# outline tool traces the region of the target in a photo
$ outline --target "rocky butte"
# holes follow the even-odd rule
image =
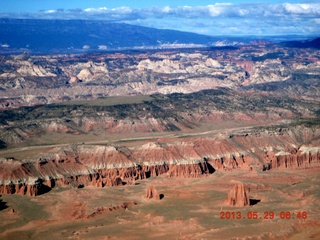
[[[237,183],[233,188],[228,195],[227,199],[225,201],[227,205],[234,206],[239,206],[241,207],[248,206],[250,203],[249,195],[250,189],[247,187],[242,183]]]
[[[149,185],[146,191],[146,196],[144,196],[148,199],[153,199],[151,198],[158,200],[160,200],[160,195],[156,189],[153,185]]]

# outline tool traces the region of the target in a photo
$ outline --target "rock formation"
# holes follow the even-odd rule
[[[46,185],[43,184],[41,179],[36,179],[34,182],[30,181],[26,182],[18,181],[14,183],[12,181],[7,184],[0,184],[0,193],[7,194],[16,194],[32,196],[36,196],[47,192],[50,188]]]
[[[146,191],[146,196],[144,196],[148,199],[153,199],[160,200],[160,195],[156,189],[153,185],[149,185]]]
[[[316,77],[320,70],[320,66],[316,51],[309,49],[280,50],[281,46],[275,47],[281,51],[287,52],[286,54],[275,56],[269,53],[268,46],[263,44],[258,47],[253,45],[233,50],[220,50],[208,51],[204,48],[192,53],[189,49],[183,50],[169,51],[165,50],[140,52],[132,51],[117,53],[105,52],[81,55],[28,55],[27,59],[5,54],[1,56],[0,89],[3,89],[5,98],[0,99],[0,108],[8,108],[25,105],[43,104],[43,98],[47,102],[58,102],[65,101],[64,96],[68,96],[69,99],[89,98],[93,99],[102,96],[108,96],[163,93],[165,94],[178,92],[188,93],[208,89],[213,89],[221,86],[235,89],[244,86],[252,86],[258,83],[282,82],[294,77],[295,74],[312,75]],[[315,85],[310,92],[303,90],[307,82],[301,78],[303,83],[297,92],[295,86],[289,90],[290,97],[298,93],[298,98],[318,98],[320,92]],[[21,98],[26,94],[35,96],[31,102],[29,98]],[[294,58],[286,57],[294,54]]]
[[[78,216],[74,214],[73,217],[75,219],[88,219],[94,217],[99,214],[101,214],[104,212],[109,212],[122,209],[126,210],[129,206],[133,206],[137,205],[137,203],[133,201],[126,201],[128,202],[123,202],[122,204],[114,206],[106,207],[98,207],[93,213],[86,215],[84,210],[83,212],[82,210],[83,214],[79,214]],[[76,211],[73,213],[77,213],[77,209]]]
[[[55,148],[32,159],[25,159],[19,160],[11,158],[0,158],[0,193],[9,194],[17,194],[34,196],[44,193],[57,186],[70,186],[76,188],[89,186],[100,187],[111,187],[126,184],[135,184],[135,181],[161,175],[172,177],[194,178],[208,175],[218,171],[235,171],[239,170],[256,171],[263,171],[277,169],[311,168],[320,166],[320,141],[319,136],[320,130],[296,127],[292,129],[284,129],[272,131],[254,131],[243,134],[222,135],[218,138],[188,138],[172,140],[168,139],[161,142],[151,142],[137,147],[89,145],[85,144]]]
[[[250,205],[249,192],[251,190],[242,183],[237,183],[233,188],[228,195],[227,199],[225,201],[227,205],[234,206],[239,206],[241,207]]]

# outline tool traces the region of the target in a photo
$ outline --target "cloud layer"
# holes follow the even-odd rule
[[[53,19],[80,19],[105,20],[130,23],[145,26],[174,29],[185,31],[190,31],[207,34],[227,34],[231,35],[240,34],[255,34],[262,35],[285,34],[315,34],[320,33],[320,3],[306,3],[262,4],[239,4],[217,3],[212,5],[202,6],[198,6],[156,7],[140,9],[127,7],[111,8],[101,7],[101,8],[45,10],[30,14],[26,13],[22,14],[10,14],[0,13],[0,17],[30,18]]]

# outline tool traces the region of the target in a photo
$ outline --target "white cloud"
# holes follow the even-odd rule
[[[294,4],[286,3],[283,5],[286,11],[290,14],[307,15],[311,15],[309,14],[316,15],[320,15],[320,4]]]
[[[272,17],[288,17],[294,15],[308,15],[308,17],[320,17],[320,3],[298,4],[285,3],[283,4],[241,4],[219,3],[205,6],[179,6],[173,7],[169,6],[138,9],[124,6],[110,9],[106,7],[94,8],[87,8],[83,10],[79,9],[73,9],[65,10],[61,9],[57,10],[53,10],[41,11],[35,14],[28,14],[31,16],[45,18],[45,13],[56,14],[61,18],[63,16],[66,18],[87,18],[112,20],[112,18],[108,15],[112,14],[118,17],[114,20],[118,20],[122,17],[125,19],[129,18],[133,19],[154,18],[177,17],[178,18],[211,18],[222,17],[233,18],[246,17],[251,18]]]
[[[282,32],[285,34],[300,33],[298,32],[320,33],[319,18],[320,20],[320,3],[306,3],[262,4],[242,4],[217,3],[205,6],[178,6],[152,7],[140,9],[127,7],[110,8],[104,7],[96,8],[76,9],[62,10],[64,9],[42,11],[34,13],[15,15],[0,13],[0,17],[34,18],[81,19],[104,20],[131,23],[146,26],[162,28],[170,28],[178,30],[184,30],[202,33],[220,34],[226,34],[227,31],[249,33],[253,34],[260,33],[268,34],[266,33],[277,34]]]
[[[93,12],[93,13],[97,12],[95,13],[105,11],[108,9],[104,7],[102,8],[88,8],[84,9],[84,12],[89,12],[87,13]]]
[[[224,9],[218,6],[212,5],[208,5],[207,7],[210,14],[210,16],[215,17],[220,16],[218,15],[222,15],[221,14],[223,10]]]
[[[50,13],[48,14],[55,13],[57,12],[57,10],[48,10],[46,11],[44,12],[46,13]]]
[[[130,14],[134,12],[134,10],[132,8],[128,7],[124,7],[126,6],[112,9],[112,11],[124,14]]]
[[[171,10],[170,6],[166,6],[162,8],[162,12],[167,13],[169,13]]]
[[[98,48],[100,50],[106,50],[107,48],[107,46],[105,45],[99,45]]]

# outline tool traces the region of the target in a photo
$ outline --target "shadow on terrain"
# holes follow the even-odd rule
[[[212,174],[216,171],[212,165],[208,163],[207,164],[209,173]]]
[[[84,188],[84,183],[83,185],[82,183],[78,185],[77,188],[80,189]]]
[[[5,201],[4,203],[2,199],[0,199],[0,211],[5,209],[9,207],[7,205],[6,203]],[[0,194],[0,196],[1,196],[1,195]]]
[[[151,176],[151,172],[150,171],[146,171],[145,174],[146,178],[150,178]]]
[[[159,194],[160,200],[164,198],[164,194]]]
[[[261,201],[260,199],[251,199],[249,200],[250,202],[250,206],[251,206],[255,205]]]
[[[207,169],[210,175],[211,174],[212,174],[216,171],[212,165],[208,162],[208,158],[204,157],[203,159],[205,162],[208,169]],[[205,172],[207,171],[204,171],[203,168],[202,171]],[[200,164],[201,169],[202,167],[201,166]]]
[[[0,149],[5,149],[7,146],[5,142],[1,140],[0,141]]]
[[[41,187],[41,188],[38,195],[39,195],[45,194],[52,190],[52,188],[46,185],[42,184]]]

